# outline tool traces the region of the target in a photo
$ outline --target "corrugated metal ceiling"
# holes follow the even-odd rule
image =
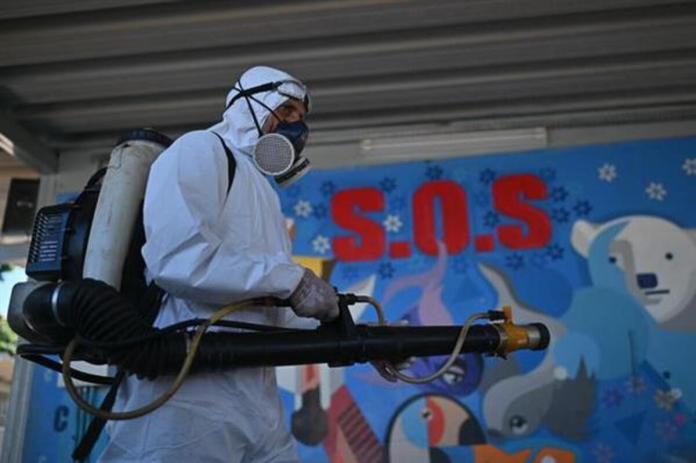
[[[284,68],[309,83],[315,105],[311,125],[315,144],[357,139],[366,134],[393,130],[394,126],[437,127],[456,122],[460,128],[476,129],[536,126],[562,127],[643,121],[696,119],[696,1],[652,0],[485,0],[420,2],[377,0],[254,2],[184,2],[117,0],[4,0],[0,7],[0,116],[20,125],[53,151],[92,151],[109,146],[124,130],[144,126],[155,127],[173,136],[189,129],[207,126],[219,118],[226,92],[239,73],[253,64],[267,64]]]

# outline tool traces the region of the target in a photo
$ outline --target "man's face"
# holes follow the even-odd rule
[[[306,113],[306,110],[303,102],[294,98],[290,98],[274,110],[278,118],[274,117],[271,113],[267,119],[262,129],[263,134],[273,133],[276,129],[277,126],[281,121],[290,123],[300,121],[304,121]]]

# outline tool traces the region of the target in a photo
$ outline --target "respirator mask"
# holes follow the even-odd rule
[[[286,80],[267,83],[247,89],[240,88],[242,84],[238,84],[238,93],[228,102],[227,109],[239,98],[245,99],[259,134],[259,138],[253,150],[252,159],[259,171],[266,175],[273,176],[277,184],[282,187],[286,187],[302,177],[310,170],[310,161],[301,155],[309,134],[309,129],[304,121],[287,122],[280,118],[274,110],[258,99],[253,95],[262,92],[275,91],[286,97],[302,101],[309,112],[309,97],[303,84],[294,80]],[[251,104],[250,99],[267,109],[270,113],[269,117],[274,117],[279,121],[273,132],[264,134]]]

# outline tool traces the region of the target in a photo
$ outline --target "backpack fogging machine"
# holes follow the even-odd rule
[[[103,420],[136,418],[156,409],[173,395],[189,373],[200,371],[216,371],[238,367],[294,365],[324,363],[330,366],[347,366],[371,361],[385,377],[416,383],[430,381],[445,373],[459,354],[470,352],[502,356],[519,349],[545,350],[550,340],[548,328],[538,323],[520,325],[513,323],[510,308],[471,315],[463,326],[396,326],[387,324],[379,303],[371,297],[351,294],[338,294],[340,311],[337,319],[310,330],[293,329],[232,321],[223,318],[236,310],[262,305],[288,306],[285,300],[266,298],[243,301],[224,307],[207,319],[193,319],[163,328],[152,327],[163,293],[156,285],[146,283],[140,250],[145,240],[142,223],[142,202],[150,166],[171,141],[153,130],[137,130],[122,138],[112,152],[108,167],[97,172],[74,202],[41,208],[36,217],[26,270],[30,280],[13,288],[8,317],[11,328],[26,341],[17,348],[18,355],[63,373],[67,390],[80,407]],[[154,402],[136,410],[121,412],[110,412],[117,385],[127,374],[150,380],[165,375],[176,375],[169,390]],[[450,354],[449,360],[434,374],[421,378],[406,376],[397,366],[407,358]],[[100,409],[82,400],[73,383],[73,378],[100,384],[111,384],[113,389]],[[73,359],[115,366],[118,370],[114,377],[98,376],[70,368]],[[379,322],[371,325],[354,323],[349,307],[357,303],[369,303],[375,308]],[[207,331],[211,325],[235,329]],[[487,323],[473,324],[477,319],[486,319]]]

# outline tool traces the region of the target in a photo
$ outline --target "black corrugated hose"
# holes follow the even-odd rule
[[[57,314],[63,324],[74,329],[80,343],[99,349],[109,363],[118,366],[129,374],[135,374],[139,378],[153,379],[158,376],[178,371],[186,355],[187,333],[179,331],[167,331],[152,327],[145,318],[131,303],[112,287],[101,281],[86,279],[79,282],[65,282],[61,288]]]

